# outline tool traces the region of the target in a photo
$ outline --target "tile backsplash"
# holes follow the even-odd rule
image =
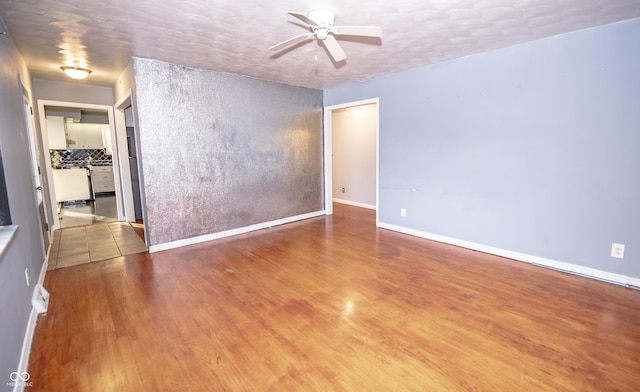
[[[69,149],[67,150],[50,150],[50,154],[52,167],[56,169],[67,168],[73,166],[85,166],[89,164],[96,166],[108,166],[112,165],[112,156],[106,153],[106,149]]]

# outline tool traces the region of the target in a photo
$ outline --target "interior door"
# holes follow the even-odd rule
[[[34,189],[36,202],[42,233],[42,237],[45,255],[49,247],[50,241],[50,226],[48,216],[49,196],[43,189],[49,189],[46,183],[46,177],[42,173],[42,155],[39,148],[40,144],[35,131],[33,114],[33,110],[27,98],[24,96],[24,117],[25,127],[29,144],[32,178]]]

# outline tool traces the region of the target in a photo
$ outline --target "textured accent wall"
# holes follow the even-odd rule
[[[136,91],[141,154],[150,246],[316,211],[323,210],[322,121],[322,91],[278,84],[240,76],[184,67],[158,61],[136,58],[133,62]]]

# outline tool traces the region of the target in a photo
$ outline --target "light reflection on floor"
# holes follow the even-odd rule
[[[63,206],[59,215],[61,228],[65,228],[72,227],[90,225],[95,223],[110,222],[118,221],[115,195],[96,195],[95,200],[87,200],[84,205],[80,204],[74,206],[69,202],[67,206]]]

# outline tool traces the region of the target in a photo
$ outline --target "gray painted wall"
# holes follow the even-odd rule
[[[640,277],[640,101],[640,19],[622,22],[472,56],[325,91],[324,102],[327,106],[376,97],[380,97],[380,176],[379,213],[381,222],[485,245],[633,277]],[[611,242],[626,243],[625,260],[610,258]],[[400,207],[407,207],[407,218],[400,218]]]
[[[93,85],[49,81],[48,80],[34,79],[33,84],[34,95],[36,99],[80,103],[84,103],[100,105],[114,105],[113,97],[114,93],[112,87],[91,86]]]
[[[146,222],[149,234],[150,246],[247,226],[316,211],[323,210],[322,123],[322,91],[283,85],[230,74],[187,68],[149,59],[133,59],[143,178],[147,210]]]
[[[0,148],[4,164],[6,185],[13,224],[20,225],[16,235],[0,259],[0,308],[2,313],[0,324],[0,385],[4,389],[9,379],[10,373],[17,370],[24,337],[31,308],[31,301],[34,285],[37,281],[44,261],[44,255],[30,170],[29,153],[24,125],[21,97],[18,82],[19,73],[27,90],[31,88],[29,83],[30,77],[26,67],[12,40],[11,35],[0,36],[0,56],[2,63],[0,71]],[[27,287],[25,279],[25,268],[28,268],[31,286]]]
[[[123,71],[114,85],[113,89],[114,99],[114,103],[116,103],[130,90],[135,90],[135,84],[133,72],[133,61],[132,59]]]

